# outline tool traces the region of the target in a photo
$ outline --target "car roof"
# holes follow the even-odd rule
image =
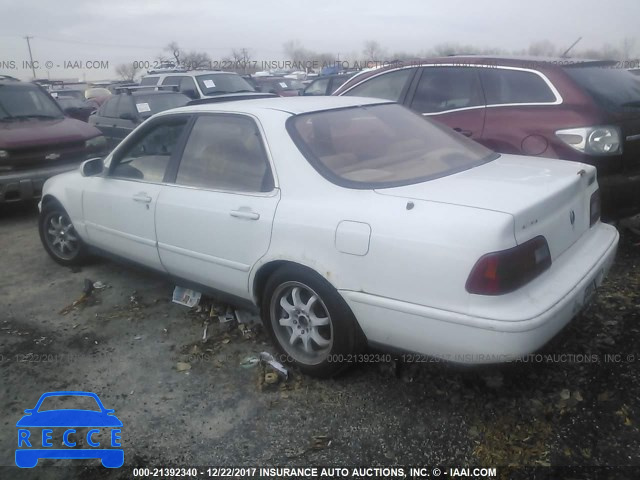
[[[179,72],[155,73],[146,75],[142,78],[150,77],[161,76],[194,76],[214,74],[225,74],[238,75],[234,72],[223,71],[217,70],[195,70],[191,71]]]
[[[295,97],[278,97],[258,99],[252,99],[188,106],[170,110],[170,114],[180,113],[209,112],[252,113],[257,114],[266,110],[274,110],[286,112],[294,115],[318,111],[345,108],[365,105],[386,104],[395,103],[387,100],[371,98],[345,96],[341,97],[323,96],[297,96]],[[158,115],[169,114],[162,112]]]

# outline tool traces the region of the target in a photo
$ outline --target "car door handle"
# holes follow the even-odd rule
[[[153,199],[145,193],[141,192],[133,196],[133,200],[140,203],[150,203]]]
[[[260,214],[249,210],[234,210],[230,212],[230,216],[237,218],[251,220],[257,220],[260,218]]]
[[[456,127],[452,129],[457,132],[462,134],[467,137],[471,137],[472,135],[472,131],[464,129],[457,127]]]

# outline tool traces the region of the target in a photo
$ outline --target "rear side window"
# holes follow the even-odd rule
[[[632,73],[622,69],[605,66],[587,66],[574,65],[565,68],[565,72],[585,90],[603,108],[613,111],[619,111],[630,109],[636,112],[640,111],[640,78]]]
[[[140,82],[141,87],[142,86],[153,86],[157,85],[159,78],[160,77],[150,77],[146,76],[148,77],[143,77]]]
[[[366,80],[362,84],[358,85],[344,94],[348,96],[355,96],[379,98],[399,102],[403,90],[408,80],[414,71],[413,69],[402,69],[380,75],[376,77]]]
[[[551,103],[557,100],[555,96],[544,79],[535,73],[523,71],[498,68],[499,69],[483,68],[481,73],[486,99],[488,105],[512,104],[535,103]]]
[[[206,115],[198,118],[190,134],[179,167],[176,180],[176,184],[219,190],[247,192],[264,192],[273,190],[274,184],[268,160],[257,125],[251,118],[235,115]]]
[[[397,104],[383,104],[317,112],[291,117],[287,122],[287,129],[300,150],[321,175],[336,184],[351,188],[380,188],[417,183],[459,172],[496,158],[496,154],[475,142],[460,136],[449,128],[430,121]]]
[[[452,67],[429,67],[423,69],[411,106],[413,110],[422,113],[432,113],[484,105],[484,99],[478,74],[477,68]]]

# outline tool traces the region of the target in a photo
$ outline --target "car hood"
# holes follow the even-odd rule
[[[0,122],[0,149],[15,149],[45,146],[83,141],[101,135],[100,131],[84,122],[66,117],[65,118],[48,120],[34,119],[12,122]]]
[[[101,412],[84,410],[52,410],[23,416],[16,424],[17,427],[120,427],[124,424],[115,416],[106,414]]]

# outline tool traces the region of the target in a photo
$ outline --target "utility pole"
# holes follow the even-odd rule
[[[36,75],[33,61],[31,48],[30,45],[30,39],[34,37],[30,36],[25,36],[26,41],[27,41],[30,58],[30,62],[32,70],[33,77],[34,81],[36,79]]]
[[[582,37],[580,37],[561,55],[561,58],[566,58],[570,50],[572,50],[575,45],[580,41],[581,41]]]

